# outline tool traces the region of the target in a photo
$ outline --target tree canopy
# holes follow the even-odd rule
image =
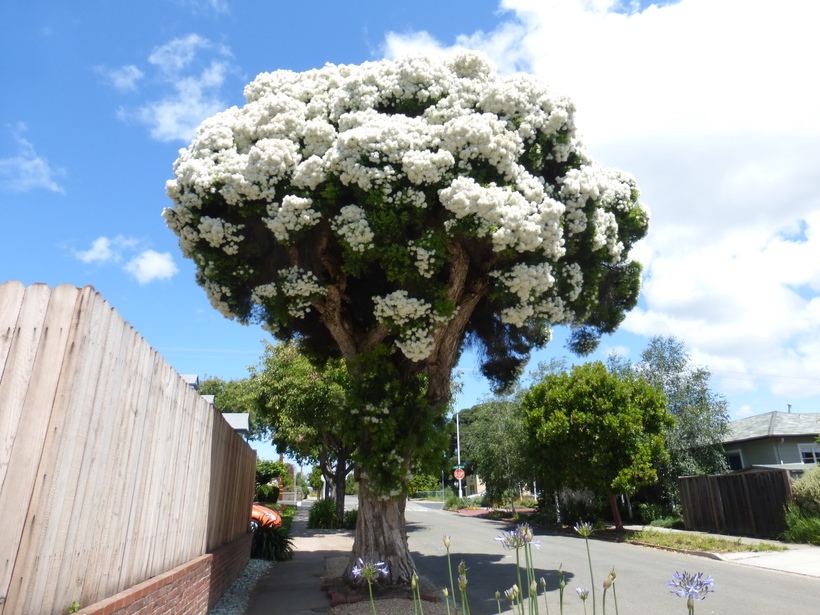
[[[519,496],[522,486],[533,481],[534,467],[527,453],[527,437],[524,426],[522,408],[517,401],[499,399],[474,406],[471,410],[471,420],[467,422],[462,430],[463,440],[462,452],[463,458],[468,459],[473,471],[481,477],[491,498],[501,502],[508,496],[514,507],[514,500]]]
[[[526,430],[530,437],[530,454],[532,463],[541,470],[537,484],[556,489],[563,487],[589,490],[598,494],[633,493],[639,488],[657,480],[657,465],[666,459],[663,432],[674,424],[674,418],[667,412],[664,394],[632,374],[618,375],[610,373],[600,361],[574,367],[568,372],[547,375],[523,396]]]
[[[451,373],[466,338],[482,352],[482,373],[499,386],[516,378],[532,347],[548,342],[552,324],[573,325],[572,349],[589,352],[601,334],[612,332],[638,300],[640,266],[627,258],[631,247],[646,234],[648,217],[631,176],[595,165],[575,135],[574,106],[527,75],[500,76],[481,55],[466,53],[448,57],[414,57],[355,65],[332,65],[302,73],[281,70],[260,75],[245,89],[246,105],[225,110],[202,123],[191,146],[181,151],[166,191],[174,203],[162,215],[178,237],[183,254],[195,262],[197,280],[221,314],[244,323],[258,323],[282,340],[296,339],[314,361],[345,360],[357,402],[354,424],[362,466],[359,522],[353,556],[378,557],[390,562],[391,580],[408,580],[412,570],[407,546],[385,538],[397,525],[395,518],[378,530],[379,517],[403,515],[401,494],[406,485],[412,453],[441,422],[450,392]]]
[[[676,338],[655,336],[641,355],[641,361],[631,366],[628,361],[614,357],[610,358],[610,368],[621,373],[633,373],[665,393],[670,413],[676,417],[675,425],[664,433],[669,460],[660,467],[660,476],[664,495],[668,503],[674,505],[679,504],[677,480],[679,476],[723,473],[728,469],[722,443],[727,436],[729,419],[726,399],[710,389],[711,374],[703,367],[694,365],[682,342]]]

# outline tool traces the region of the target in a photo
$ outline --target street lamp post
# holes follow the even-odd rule
[[[461,469],[460,446],[460,427],[459,416],[460,410],[455,413],[457,428],[457,465],[459,470]],[[462,479],[458,477],[458,491],[459,499],[463,497],[462,483]]]

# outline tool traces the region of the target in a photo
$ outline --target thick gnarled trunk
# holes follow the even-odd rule
[[[345,574],[345,580],[352,585],[363,585],[362,580],[353,577],[352,569],[360,558],[366,562],[383,562],[388,566],[389,577],[377,579],[377,584],[387,586],[409,586],[414,564],[408,546],[405,525],[405,514],[406,496],[402,494],[397,496],[384,497],[371,492],[366,479],[362,477],[359,482],[359,500],[358,517],[354,544]]]

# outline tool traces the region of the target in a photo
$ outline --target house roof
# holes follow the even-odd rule
[[[815,436],[820,435],[820,413],[812,413],[804,414],[781,412],[774,411],[741,419],[729,423],[729,433],[724,443],[736,442],[771,437],[802,436]]]
[[[227,421],[232,428],[238,432],[246,435],[250,433],[249,418],[249,413],[222,413],[223,418]]]

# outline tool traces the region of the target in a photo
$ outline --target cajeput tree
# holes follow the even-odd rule
[[[347,429],[356,441],[360,507],[351,563],[359,556],[387,562],[390,584],[408,583],[413,566],[404,531],[404,489],[413,452],[445,418],[451,373],[466,340],[480,352],[483,374],[499,387],[515,379],[532,348],[548,342],[552,324],[573,326],[572,349],[590,351],[601,334],[613,331],[638,298],[640,266],[628,259],[629,248],[647,232],[647,218],[631,176],[595,165],[576,138],[573,106],[528,75],[499,76],[484,57],[468,53],[446,58],[415,57],[355,65],[331,65],[301,73],[283,70],[259,75],[245,90],[246,103],[204,120],[190,146],[181,151],[166,189],[174,204],[163,212],[168,225],[179,237],[182,253],[196,262],[197,280],[219,312],[242,323],[259,323],[280,340],[296,340],[313,362],[341,356],[350,374],[353,404]]]

